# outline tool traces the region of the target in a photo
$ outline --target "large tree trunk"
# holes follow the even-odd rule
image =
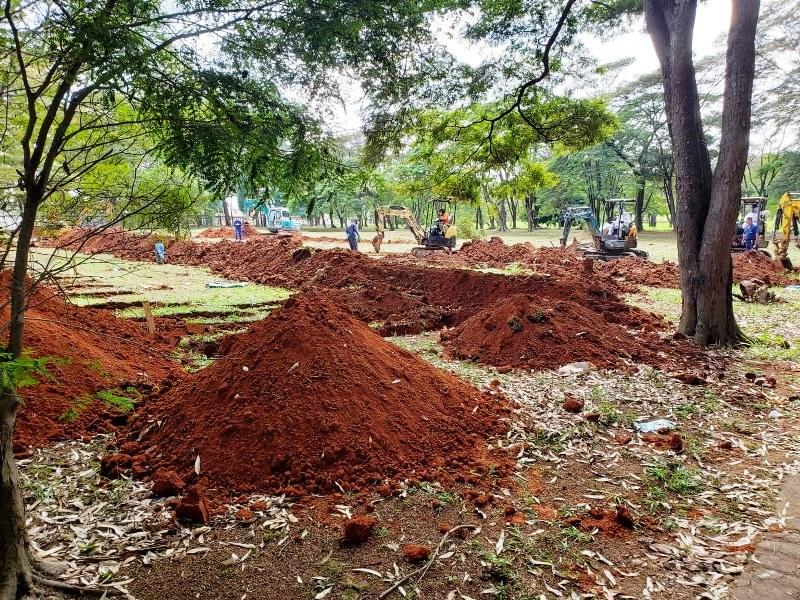
[[[507,217],[507,212],[506,203],[505,199],[501,198],[498,202],[497,206],[498,208],[498,225],[499,223],[498,231],[502,232],[506,232],[508,230]]]
[[[24,507],[16,464],[13,455],[13,433],[17,409],[19,402],[16,392],[12,389],[3,392],[0,398],[0,599],[13,599],[21,596],[30,590],[32,574],[28,556],[27,539],[25,528]]]
[[[3,600],[22,596],[31,587],[32,575],[25,528],[24,507],[16,466],[13,455],[13,433],[19,399],[14,387],[0,390],[0,596]],[[23,347],[24,319],[26,299],[26,278],[30,244],[33,232],[38,198],[28,198],[19,231],[10,292],[11,306],[7,352],[14,359],[21,357]]]
[[[537,212],[536,199],[533,194],[528,194],[525,199],[525,207],[527,222],[527,229],[529,233],[535,230],[537,226]]]
[[[223,198],[222,203],[224,219],[224,225],[229,227],[232,225],[232,221],[231,217],[228,203],[227,198]]]
[[[667,120],[672,143],[677,180],[676,223],[683,303],[679,329],[700,344],[730,344],[741,340],[742,336],[734,318],[731,287],[733,282],[730,249],[739,202],[740,188],[748,151],[751,103],[755,56],[755,34],[759,8],[759,0],[735,0],[728,42],[720,156],[713,174],[705,140],[692,52],[692,42],[697,0],[645,0],[644,4],[647,26],[659,58],[663,79]]]

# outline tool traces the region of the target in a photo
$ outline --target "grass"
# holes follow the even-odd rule
[[[206,284],[213,281],[228,281],[201,267],[189,267],[168,264],[164,265],[123,260],[105,255],[88,256],[78,255],[78,268],[79,277],[74,284],[79,285],[83,282],[103,285],[103,289],[110,289],[131,292],[108,297],[94,294],[95,288],[73,288],[71,295],[73,303],[84,306],[103,304],[109,301],[129,303],[151,302],[155,316],[166,316],[197,313],[213,313],[228,318],[232,316],[252,320],[262,319],[266,312],[263,307],[283,301],[291,294],[288,290],[250,283],[244,287],[224,288],[209,288]],[[57,255],[52,251],[36,250],[37,261],[43,262],[53,255],[53,263],[65,262],[65,254]],[[142,318],[144,314],[142,307],[131,307],[118,312],[118,316],[129,318]],[[73,274],[70,270],[65,273],[65,277]],[[68,276],[65,283],[73,282]]]
[[[96,393],[97,398],[110,406],[115,408],[124,413],[132,411],[136,402],[128,396],[124,395],[122,391],[118,389],[114,389],[112,390],[102,390]],[[132,388],[126,388],[124,393],[133,394],[137,391]],[[137,400],[139,395],[136,392]]]
[[[646,468],[645,474],[651,481],[665,490],[686,497],[694,496],[704,488],[698,471],[687,468],[677,463],[657,463]]]
[[[750,338],[751,344],[744,352],[745,358],[774,361],[795,361],[800,359],[800,321],[795,315],[800,315],[800,293],[774,288],[779,302],[767,305],[739,302],[734,302],[734,311],[739,325],[744,333]],[[680,316],[681,298],[681,290],[654,288],[644,288],[641,293],[627,296],[629,303],[662,315],[673,322],[677,322]]]

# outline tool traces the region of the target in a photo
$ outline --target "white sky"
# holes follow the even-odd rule
[[[644,28],[643,18],[638,25],[634,25],[628,33],[617,35],[611,39],[588,36],[583,36],[583,42],[600,63],[607,63],[630,57],[635,58],[635,62],[622,71],[622,79],[629,79],[658,69],[658,62],[651,41]],[[730,21],[732,0],[708,0],[699,5],[695,27],[694,46],[695,55],[698,59],[718,51],[719,44],[724,43],[723,35],[726,31]],[[351,86],[347,86],[345,105],[330,107],[333,114],[326,120],[334,133],[345,133],[357,131],[362,124],[361,113],[365,105],[358,83],[354,82]],[[448,36],[446,28],[442,27],[441,41],[457,58],[473,65],[478,65],[487,54],[487,49]]]

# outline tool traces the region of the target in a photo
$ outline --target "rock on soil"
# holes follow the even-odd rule
[[[153,495],[157,497],[162,497],[166,498],[178,495],[183,491],[186,485],[184,481],[178,475],[175,471],[161,468],[157,470],[152,477],[152,487]]]
[[[486,437],[503,430],[501,419],[507,408],[498,396],[482,395],[478,390],[390,343],[320,294],[309,294],[289,299],[281,308],[234,339],[225,356],[207,368],[188,377],[153,404],[134,425],[134,431],[145,430],[159,420],[163,426],[149,429],[142,442],[165,468],[173,468],[187,481],[194,481],[195,456],[200,455],[202,479],[211,486],[241,492],[318,493],[377,485],[388,479],[404,477],[443,481],[466,477],[472,468],[485,472],[492,462],[503,473],[508,456],[486,457]]]
[[[194,485],[187,488],[186,493],[180,500],[175,509],[177,518],[191,523],[204,524],[208,523],[210,515],[208,506],[204,491],[200,486]]]
[[[361,515],[345,521],[343,528],[343,541],[350,544],[360,544],[366,542],[372,532],[377,521],[374,517]]]
[[[403,546],[402,550],[403,556],[406,560],[412,563],[417,563],[428,559],[430,555],[430,549],[424,545],[408,544]]]

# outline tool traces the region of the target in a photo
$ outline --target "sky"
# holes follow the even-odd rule
[[[644,29],[643,18],[638,25],[634,25],[628,33],[616,35],[611,39],[585,35],[582,40],[600,63],[607,63],[634,56],[635,61],[620,74],[623,79],[631,79],[658,69],[658,61],[649,37]],[[723,35],[726,31],[730,20],[732,1],[728,0],[708,0],[699,5],[695,27],[694,48],[696,57],[701,58],[718,51],[719,45],[724,43]],[[329,107],[332,114],[327,120],[333,133],[348,133],[358,131],[362,123],[361,113],[366,106],[358,84],[354,82],[345,89],[345,104]],[[447,28],[442,27],[441,42],[459,59],[474,66],[480,63],[482,57],[486,56],[486,48],[476,47],[458,39],[452,39],[446,35]]]

